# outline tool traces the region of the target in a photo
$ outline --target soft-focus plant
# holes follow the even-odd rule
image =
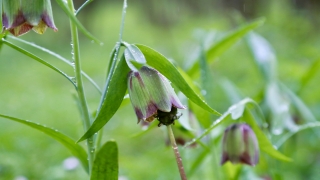
[[[2,21],[5,30],[7,30],[15,36],[19,36],[24,34],[30,31],[31,29],[40,34],[44,33],[47,27],[51,27],[54,31],[58,31],[54,23],[52,11],[51,4],[50,0],[34,0],[30,1],[10,0],[3,0],[3,11],[2,15],[3,19]]]
[[[278,81],[275,56],[270,44],[258,34],[250,32],[264,23],[264,19],[260,19],[244,24],[235,30],[224,35],[216,34],[211,42],[207,33],[200,33],[198,40],[198,48],[193,60],[185,67],[179,67],[159,52],[145,45],[128,43],[123,40],[124,25],[127,6],[127,0],[123,2],[122,16],[118,41],[115,45],[110,57],[110,63],[107,68],[107,77],[102,91],[93,79],[84,72],[81,65],[80,46],[78,30],[94,42],[102,44],[99,40],[89,33],[76,17],[79,12],[89,4],[91,0],[87,1],[76,11],[72,0],[55,0],[59,7],[69,16],[72,48],[72,62],[47,49],[15,37],[25,34],[32,29],[39,34],[43,34],[47,27],[57,30],[54,23],[50,0],[32,0],[28,1],[14,0],[0,0],[1,27],[3,31],[0,35],[0,51],[3,46],[9,47],[33,59],[60,74],[70,82],[77,93],[76,98],[79,108],[84,130],[83,134],[77,141],[55,129],[49,128],[43,125],[9,115],[0,114],[1,119],[6,119],[23,124],[46,134],[64,145],[79,161],[92,180],[101,179],[118,179],[121,175],[119,171],[119,152],[116,140],[111,140],[103,143],[101,139],[105,127],[117,111],[130,101],[139,123],[141,121],[150,123],[145,133],[162,125],[167,127],[168,135],[175,157],[181,179],[193,178],[200,169],[207,179],[245,179],[261,176],[260,168],[273,161],[289,162],[293,160],[284,155],[277,149],[293,135],[302,130],[320,126],[315,117],[303,102],[297,95],[313,74],[307,74],[296,93]],[[217,78],[213,76],[212,65],[215,59],[244,37],[263,78],[264,87],[258,97],[247,98],[242,97],[237,89],[230,81]],[[74,75],[69,75],[59,68],[52,65],[45,60],[15,44],[15,40],[39,49],[61,60],[74,68]],[[100,92],[100,102],[93,111],[89,110],[83,82],[84,77]],[[213,108],[218,106],[215,100],[215,92],[216,86],[221,86],[230,101],[229,107],[221,114]],[[300,123],[294,122],[294,114],[306,121]],[[86,150],[78,143],[86,140]],[[150,158],[150,164],[145,165],[149,168],[154,168]],[[210,158],[211,162],[207,166],[206,158]],[[210,177],[206,176],[211,171],[215,172]],[[271,171],[266,171],[270,176],[274,176]],[[228,161],[242,164],[232,165]],[[155,126],[154,118],[159,121]],[[294,106],[294,110],[290,110],[290,106]],[[185,147],[177,147],[180,143]],[[207,167],[201,170],[202,165]],[[250,165],[254,167],[245,166],[244,164]],[[174,133],[178,134],[175,138]]]

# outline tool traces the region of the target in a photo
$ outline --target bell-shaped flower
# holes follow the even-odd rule
[[[177,96],[169,81],[161,74],[156,70],[147,66],[143,66],[140,70],[136,71],[130,71],[128,79],[128,89],[130,97],[131,102],[136,114],[138,119],[138,123],[142,120],[152,122],[154,118],[158,118],[160,120],[160,124],[168,125],[173,122],[173,120],[179,118],[176,116],[177,112],[177,108],[181,109],[185,108],[180,101]],[[160,119],[164,119],[166,120],[162,123]]]
[[[222,151],[222,155],[221,164],[223,164],[228,161],[232,162],[233,163],[242,163],[247,164],[253,166],[257,164],[259,160],[259,147],[257,139],[255,134],[248,124],[232,124],[225,130],[223,138]]]
[[[51,28],[55,31],[57,31],[53,19],[51,4],[50,0],[3,0],[3,15],[2,13],[3,21],[3,25],[5,30],[7,30],[15,36],[19,36],[24,34],[28,32],[32,29],[36,32],[40,34],[44,33],[47,27]]]

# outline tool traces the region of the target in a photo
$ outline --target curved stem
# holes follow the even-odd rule
[[[105,99],[106,93],[113,74],[116,66],[116,62],[117,62],[120,49],[120,48],[122,44],[122,40],[124,25],[126,12],[127,4],[127,0],[124,0],[122,12],[122,19],[120,27],[119,40],[111,53],[110,62],[107,73],[107,78],[106,83],[104,88],[104,92],[100,101],[100,103],[99,107],[101,107],[104,99]],[[100,129],[99,133],[99,137],[100,135],[102,138],[102,133],[103,133]],[[96,144],[98,145],[96,146],[100,146],[100,142]],[[99,108],[98,111],[100,110]]]
[[[176,160],[178,167],[181,179],[182,180],[187,180],[186,173],[185,173],[182,161],[182,159],[179,152],[175,139],[171,126],[172,125],[168,125],[167,127],[169,135],[170,141],[171,141],[171,145],[173,149],[176,159]]]
[[[83,4],[82,4],[80,8],[75,12],[75,16],[77,16],[78,13],[85,7],[93,1],[94,0],[88,0]]]
[[[70,19],[70,23],[72,40],[73,55],[74,61],[75,67],[74,65],[75,71],[76,80],[77,88],[78,86],[77,91],[80,103],[84,123],[84,130],[86,131],[90,128],[91,124],[91,122],[87,104],[85,95],[84,90],[81,72],[80,52],[78,36],[78,33],[76,25]],[[92,165],[93,165],[95,149],[94,145],[95,145],[93,136],[87,139],[88,156],[89,166],[89,172],[91,172]],[[73,2],[72,0],[68,0],[68,7],[70,11],[74,12],[74,7]]]

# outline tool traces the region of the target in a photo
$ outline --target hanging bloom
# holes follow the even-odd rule
[[[50,0],[3,0],[3,15],[2,13],[3,20],[3,24],[4,28],[14,35],[19,36],[24,34],[28,32],[32,29],[36,32],[40,34],[44,33],[47,27],[51,27],[54,31],[58,31],[54,24]]]
[[[128,79],[128,88],[131,102],[136,114],[138,118],[138,123],[142,120],[146,121],[151,122],[156,118],[160,121],[159,126],[162,124],[165,125],[173,124],[175,120],[179,118],[177,114],[177,108],[181,109],[185,108],[179,100],[170,83],[164,76],[154,69],[144,66],[138,71],[130,71]]]
[[[223,147],[223,152],[221,161],[221,165],[228,161],[230,161],[233,163],[242,163],[247,164],[253,166],[257,164],[259,160],[259,149],[258,142],[256,136],[248,124],[233,124],[227,128],[224,133],[223,140],[222,149]]]

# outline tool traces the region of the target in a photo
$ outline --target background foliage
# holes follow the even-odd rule
[[[310,0],[280,1],[272,0],[267,2],[247,0],[239,1],[209,1],[205,0],[197,1],[129,1],[123,40],[132,43],[146,44],[172,59],[175,64],[182,68],[186,68],[195,56],[200,37],[209,32],[204,41],[212,42],[245,22],[262,16],[266,18],[265,24],[255,31],[267,39],[274,49],[277,61],[277,79],[287,87],[297,93],[318,120],[320,119],[320,89],[318,85],[320,73],[316,73],[301,91],[297,92],[303,77],[320,57],[319,53],[320,37],[318,30],[320,21],[319,16],[319,3]],[[0,112],[31,120],[56,129],[78,140],[83,133],[82,125],[74,97],[75,92],[72,86],[58,74],[10,48],[3,45],[0,56]],[[23,177],[30,179],[89,179],[80,165],[75,170],[67,170],[63,165],[63,161],[71,155],[63,146],[52,139],[30,128],[4,119],[0,119],[0,179],[16,179]],[[118,142],[120,177],[124,179],[178,179],[178,174],[171,148],[166,145],[167,135],[165,128],[155,128],[140,135],[141,126],[137,125],[131,105],[126,105],[120,109],[105,128],[103,140],[114,139]],[[243,97],[249,97],[262,103],[262,93],[267,86],[246,42],[242,39],[209,65],[213,76],[209,80],[212,84],[212,95],[209,104],[223,114],[233,102],[229,101],[226,89],[222,88],[223,79],[228,79],[238,90]],[[81,52],[83,63],[82,67],[101,87],[105,79],[109,56],[117,39],[121,17],[121,2],[96,0],[80,13],[78,17],[85,27],[103,42],[103,46],[95,44],[81,35]],[[262,162],[254,168],[256,172],[255,178],[270,177],[274,179],[316,179],[320,177],[319,137],[314,129],[294,135],[279,150],[294,160],[289,163],[273,159],[262,153]],[[181,151],[186,169],[195,169],[189,174],[190,179],[218,179],[222,177],[221,172],[228,170],[229,164],[223,167],[217,167],[215,162],[220,158],[213,155],[220,152],[220,138],[216,138],[214,152],[205,152],[201,147],[187,148]],[[32,32],[20,37],[45,47],[65,57],[71,58],[69,24],[66,14],[52,1],[56,26],[60,29],[56,34],[49,29],[42,37]],[[45,54],[15,41],[14,42],[24,48],[29,50],[71,75],[74,69]],[[85,88],[90,109],[95,110],[100,96],[91,84],[85,81]],[[196,168],[192,167],[195,159],[206,153],[202,162]],[[297,124],[307,122],[300,115],[293,116]],[[253,178],[245,165],[242,170],[246,176]],[[291,116],[297,111],[290,105]],[[271,113],[266,110],[265,115],[268,121]],[[180,133],[176,127],[175,132],[178,137]],[[219,127],[216,132],[223,132]],[[218,117],[212,116],[212,121]]]

